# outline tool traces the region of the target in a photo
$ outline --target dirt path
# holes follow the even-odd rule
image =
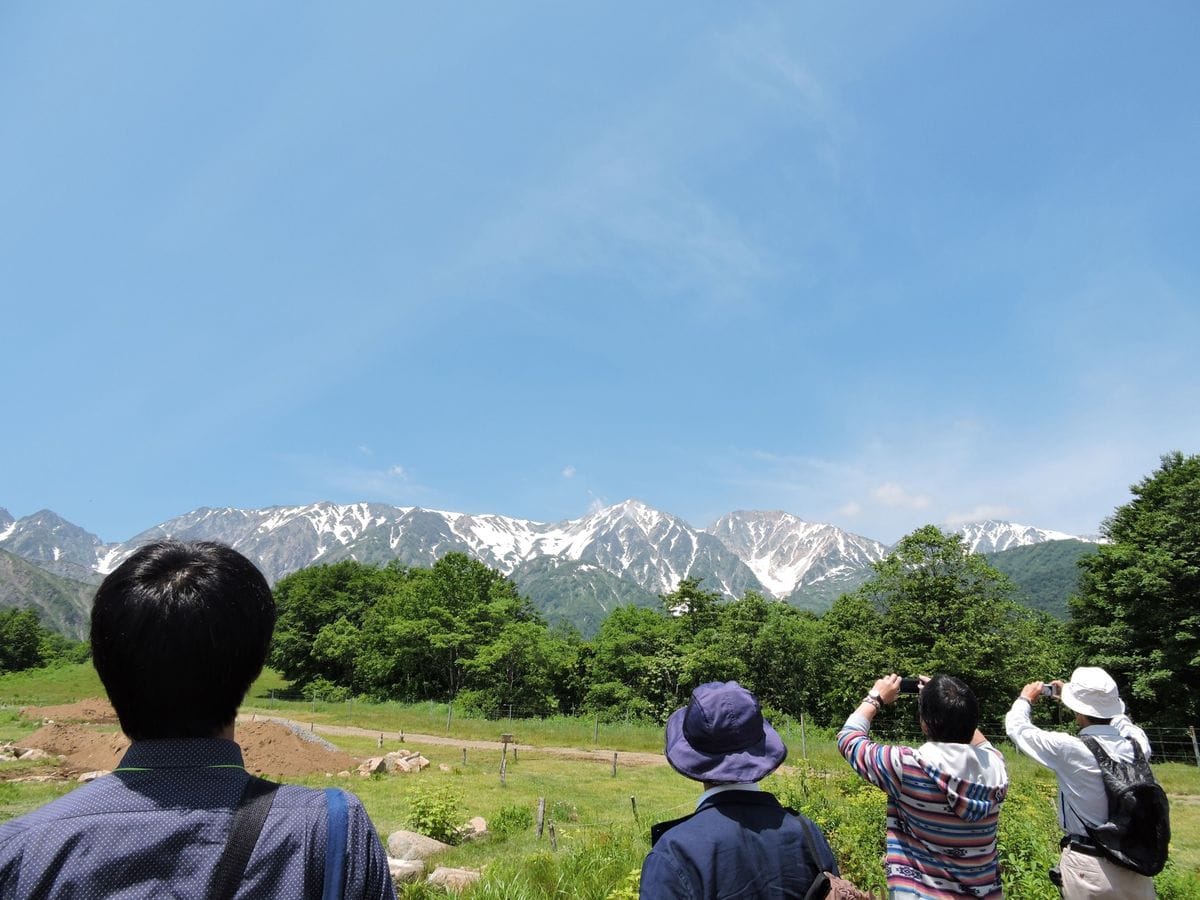
[[[431,745],[483,750],[501,751],[504,745],[498,741],[460,739],[412,732],[381,731],[354,726],[319,724],[311,725],[301,721],[258,713],[244,714],[238,716],[239,722],[258,721],[271,721],[303,729],[308,728],[319,734],[378,738],[381,733],[387,742],[397,742],[401,740],[418,745]],[[508,745],[520,751],[547,754],[557,758],[587,760],[611,763],[614,752],[618,754],[618,765],[650,766],[667,764],[662,754],[630,751],[596,750],[560,747],[540,747],[530,744],[516,743]]]

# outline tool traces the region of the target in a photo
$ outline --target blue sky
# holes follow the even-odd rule
[[[46,506],[111,541],[193,508],[367,500],[558,521],[633,496],[702,526],[731,509],[780,509],[890,542],[919,525],[995,517],[1073,532],[1092,532],[1165,451],[1200,452],[1200,223],[1199,8],[1192,4],[625,4],[358,5],[77,3],[0,6],[0,325],[7,373],[0,455],[0,504],[19,517]]]

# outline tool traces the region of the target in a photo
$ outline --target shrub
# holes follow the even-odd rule
[[[462,810],[462,798],[458,793],[445,786],[421,786],[412,795],[409,802],[408,824],[415,831],[446,843],[455,844],[459,838],[458,828],[463,815]]]
[[[527,830],[533,826],[533,813],[528,807],[519,805],[506,805],[499,810],[489,824],[489,830],[502,837],[522,831]]]

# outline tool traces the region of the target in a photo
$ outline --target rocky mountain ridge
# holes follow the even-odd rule
[[[550,524],[493,514],[480,515],[369,503],[338,504],[326,502],[268,509],[200,508],[157,525],[124,542],[109,544],[46,509],[17,520],[0,508],[0,548],[61,576],[93,584],[148,540],[164,537],[216,540],[229,544],[253,559],[272,581],[305,566],[347,559],[379,564],[393,560],[426,567],[448,552],[463,552],[512,577],[542,609],[554,609],[565,618],[597,622],[612,606],[623,603],[651,604],[686,577],[702,577],[705,587],[729,596],[742,596],[748,589],[819,610],[870,576],[870,565],[887,554],[887,545],[828,524],[807,522],[784,511],[736,511],[723,516],[707,528],[698,530],[679,518],[632,499],[573,519]],[[1075,536],[1009,523],[983,522],[959,529],[974,551],[989,552]],[[568,615],[568,608],[582,604],[588,608]]]

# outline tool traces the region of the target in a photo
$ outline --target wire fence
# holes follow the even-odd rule
[[[545,709],[518,704],[501,703],[485,709],[437,701],[406,703],[396,701],[332,700],[315,695],[288,703],[293,710],[301,703],[314,713],[345,715],[353,725],[357,712],[403,711],[410,724],[415,717],[420,729],[432,733],[449,733],[455,720],[491,721],[501,725],[518,722],[569,728],[598,744],[604,736],[611,741],[630,728],[642,731],[662,727],[637,716],[630,711],[610,710],[601,715],[575,711],[547,716]],[[1141,725],[1151,745],[1152,762],[1178,762],[1200,766],[1200,748],[1194,727]],[[877,718],[872,727],[872,736],[881,741],[917,745],[925,741],[915,718],[900,715]],[[813,726],[811,717],[785,717],[773,723],[787,741],[804,743],[831,740],[838,727]],[[980,722],[980,729],[995,743],[1007,743],[1003,721]],[[272,708],[284,705],[284,698],[271,691],[267,695],[247,700],[249,705]],[[52,706],[54,702],[22,697],[16,702],[0,699],[0,709],[33,706]],[[1040,725],[1055,730],[1068,730],[1067,722]]]

